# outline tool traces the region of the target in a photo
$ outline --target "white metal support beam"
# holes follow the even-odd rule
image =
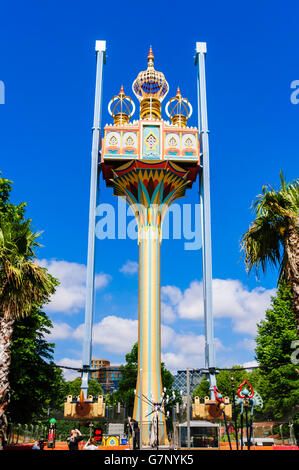
[[[95,295],[94,296],[95,272],[95,223],[99,174],[99,152],[101,132],[102,91],[103,73],[103,66],[105,62],[106,45],[106,41],[96,41],[95,47],[96,55],[96,78],[95,93],[94,116],[92,132],[91,170],[90,193],[89,221],[88,238],[87,272],[86,285],[85,322],[83,349],[83,363],[82,384],[81,389],[84,393],[84,397],[87,398],[89,371],[91,363],[92,339],[93,316]]]
[[[198,126],[200,134],[201,158],[202,171],[200,177],[200,192],[202,215],[202,238],[203,279],[204,301],[205,333],[205,354],[206,368],[209,369],[210,393],[211,399],[214,399],[214,386],[216,385],[215,364],[215,353],[212,298],[212,261],[211,238],[211,221],[210,198],[210,179],[209,156],[209,135],[207,113],[206,84],[205,69],[205,59],[207,48],[205,42],[196,42],[196,57],[195,64],[197,68],[198,109]]]

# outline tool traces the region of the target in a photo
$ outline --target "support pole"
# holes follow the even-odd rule
[[[142,445],[143,423],[142,404],[142,369],[141,367],[139,374],[140,372],[140,376],[139,393],[139,404],[140,410],[139,417],[140,415],[139,423],[140,431],[139,435],[140,439],[139,445],[139,449],[142,450]]]
[[[186,371],[187,389],[187,442],[188,450],[190,450],[190,372],[188,367]]]
[[[235,392],[234,379],[233,375],[231,376],[232,390],[233,409],[234,428],[235,429],[236,447],[237,452],[239,449],[238,434],[237,415],[236,405],[235,396]]]
[[[89,221],[88,240],[87,274],[86,283],[85,325],[83,348],[83,368],[81,389],[84,393],[84,397],[87,398],[88,382],[89,371],[91,362],[92,332],[93,321],[94,301],[95,262],[95,223],[97,200],[97,192],[99,173],[99,153],[101,125],[102,91],[103,67],[105,61],[106,41],[97,41],[95,46],[97,63],[96,72],[95,100],[94,111],[94,118],[92,132],[91,170],[90,193]]]
[[[211,239],[211,223],[210,200],[210,181],[209,158],[209,146],[206,91],[205,66],[206,43],[202,42],[196,42],[196,59],[195,64],[197,67],[198,113],[198,126],[200,134],[201,156],[202,171],[200,177],[200,191],[202,215],[203,226],[202,227],[202,236],[203,280],[204,302],[205,332],[205,366],[209,371],[210,393],[211,399],[215,399],[214,392],[214,386],[216,385],[215,364],[215,352],[213,322],[212,297],[212,262]]]

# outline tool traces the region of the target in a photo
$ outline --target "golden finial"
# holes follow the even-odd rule
[[[110,102],[109,101],[108,108],[109,113],[113,118],[115,126],[126,124],[130,121],[129,120],[135,111],[135,105],[131,98],[131,97],[125,95],[124,89],[122,84],[119,94],[114,96]]]
[[[148,62],[148,67],[154,67],[154,57],[152,49],[152,46],[150,46],[148,57],[147,56]]]
[[[161,103],[170,89],[163,73],[155,70],[154,65],[154,57],[151,45],[150,47],[147,59],[148,61],[148,69],[140,72],[133,83],[132,88],[134,93],[140,102],[140,115],[141,119],[161,119]]]
[[[170,99],[166,105],[165,111],[167,115],[171,120],[172,124],[177,125],[180,127],[187,127],[187,121],[191,115],[193,110],[191,104],[187,98],[183,98],[180,91],[179,86],[177,89],[176,96]]]

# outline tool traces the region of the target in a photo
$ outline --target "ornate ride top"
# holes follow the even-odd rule
[[[161,103],[169,91],[169,86],[163,73],[155,70],[154,65],[154,58],[151,46],[148,56],[148,67],[146,71],[141,71],[133,83],[132,88],[135,95],[140,102],[140,119],[161,119]]]
[[[104,129],[104,137],[102,141],[101,159],[103,175],[108,186],[112,186],[111,181],[113,170],[127,162],[134,160],[148,161],[152,163],[165,160],[172,161],[182,166],[188,173],[189,188],[196,177],[199,169],[200,155],[198,129],[187,125],[188,120],[192,113],[192,107],[187,98],[182,97],[179,87],[175,96],[168,101],[165,111],[171,122],[161,119],[161,104],[170,89],[163,73],[155,70],[152,48],[151,47],[148,56],[148,69],[140,72],[132,85],[133,91],[140,103],[140,119],[132,122],[130,119],[134,113],[135,107],[131,97],[126,95],[122,86],[118,95],[115,95],[109,103],[108,110],[113,119],[113,124],[106,125]]]
[[[135,108],[130,97],[125,95],[122,87],[118,95],[113,97],[108,108],[114,122],[105,126],[101,152],[101,170],[107,186],[113,187],[115,196],[123,197],[131,208],[137,220],[139,252],[139,325],[138,342],[140,346],[138,353],[138,374],[136,388],[144,397],[153,396],[152,402],[142,403],[136,394],[135,398],[133,416],[138,421],[149,422],[152,410],[160,401],[162,387],[161,374],[161,345],[160,246],[163,236],[163,219],[170,205],[185,195],[187,189],[192,187],[199,171],[200,154],[198,128],[187,126],[187,121],[193,110],[187,99],[182,97],[179,91],[167,106],[166,111],[171,122],[163,120],[161,116],[161,104],[169,90],[169,86],[163,74],[155,70],[153,53],[150,47],[147,70],[139,73],[133,84],[133,91],[140,104],[140,120],[129,122]],[[164,414],[160,412],[159,442],[164,445],[168,442]],[[144,446],[150,444],[149,425],[142,436]]]

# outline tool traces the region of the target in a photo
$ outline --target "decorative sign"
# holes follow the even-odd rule
[[[161,159],[160,140],[160,126],[150,125],[143,125],[142,144],[142,158],[153,159]]]

